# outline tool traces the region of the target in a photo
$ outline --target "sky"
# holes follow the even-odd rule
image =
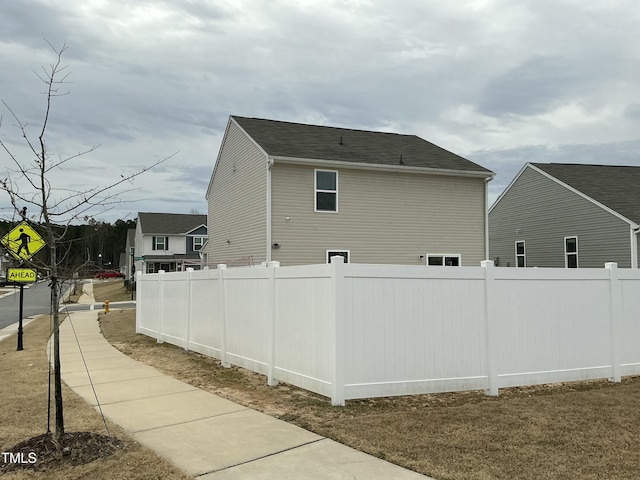
[[[0,0],[0,87],[1,139],[22,167],[35,165],[11,112],[26,126],[26,134],[37,144],[47,102],[41,78],[56,59],[53,49],[67,48],[62,57],[66,82],[52,102],[45,140],[50,161],[60,161],[99,146],[94,150],[63,163],[48,173],[53,198],[105,187],[165,159],[162,163],[109,191],[115,198],[85,214],[102,222],[136,219],[137,212],[206,213],[206,191],[230,115],[416,135],[496,172],[489,188],[491,205],[526,162],[548,162],[640,165],[640,8],[635,0],[210,0]],[[10,178],[23,195],[30,194],[9,154],[0,149],[0,179]],[[15,219],[7,194],[0,192],[0,219]]]

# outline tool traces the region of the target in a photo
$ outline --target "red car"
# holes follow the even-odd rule
[[[96,278],[101,279],[124,277],[123,273],[116,270],[105,270],[107,271],[99,272],[96,276]]]

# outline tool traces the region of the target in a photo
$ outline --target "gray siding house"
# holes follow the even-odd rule
[[[602,268],[606,262],[617,262],[620,267],[638,268],[638,234],[640,230],[640,167],[573,164],[557,164],[527,163],[489,210],[490,256],[500,266],[533,267],[563,267],[572,268],[585,267]]]
[[[253,264],[274,260],[286,265],[326,263],[334,255],[343,255],[346,261],[359,263],[476,265],[488,255],[487,212],[487,182],[493,178],[493,172],[416,136],[338,128],[232,116],[229,120],[206,196],[208,203],[208,224],[213,227],[203,251],[208,263]]]
[[[201,263],[200,252],[206,242],[208,234],[207,215],[139,212],[137,220],[135,235],[134,258],[135,272],[155,273],[161,270],[170,272],[182,270],[187,267],[200,268]]]

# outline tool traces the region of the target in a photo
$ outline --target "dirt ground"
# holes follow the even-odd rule
[[[499,398],[489,397],[478,391],[448,394],[423,395],[350,401],[343,407],[331,407],[329,399],[286,384],[268,387],[264,376],[237,367],[223,368],[218,361],[135,333],[135,311],[113,309],[110,315],[100,315],[103,334],[117,348],[136,359],[195,386],[302,427],[355,448],[440,480],[489,479],[637,479],[640,472],[640,377],[624,378],[622,383],[616,384],[605,381],[580,382],[501,390]],[[115,295],[104,283],[93,288],[98,302]]]

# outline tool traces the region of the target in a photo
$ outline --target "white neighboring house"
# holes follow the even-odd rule
[[[200,268],[200,251],[207,239],[207,215],[139,212],[137,221],[135,234],[134,263],[136,272],[153,273],[163,270],[168,272],[181,271],[188,267],[192,267],[196,269]]]

